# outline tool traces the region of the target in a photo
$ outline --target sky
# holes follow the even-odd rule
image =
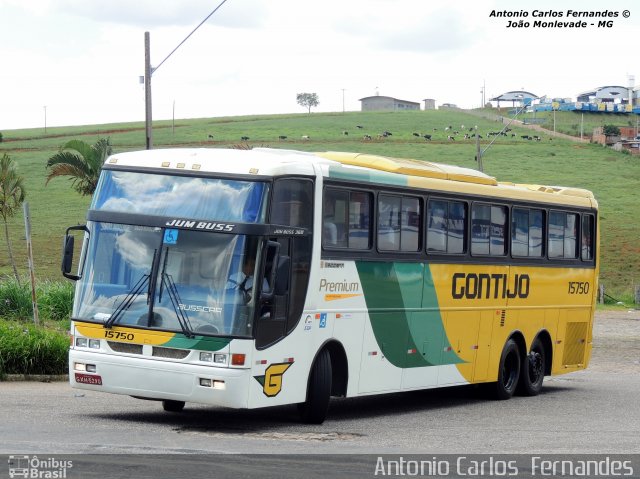
[[[360,99],[377,94],[422,103],[426,97],[465,108],[479,107],[482,101],[511,90],[525,90],[540,96],[575,98],[579,93],[605,85],[628,86],[632,75],[636,86],[640,84],[639,56],[634,43],[640,31],[640,3],[634,0],[322,0],[227,0],[175,53],[159,65],[222,0],[0,0],[0,131],[13,129],[144,121],[144,87],[139,78],[144,74],[144,31],[150,32],[151,65],[157,67],[152,76],[153,120],[307,112],[295,102],[297,92],[317,93],[320,103],[312,112],[360,111]],[[612,13],[612,27],[597,27],[600,18],[574,18],[567,11]],[[587,22],[587,27],[534,27],[534,21]],[[530,26],[507,26],[521,20]],[[505,11],[513,17],[497,16]]]

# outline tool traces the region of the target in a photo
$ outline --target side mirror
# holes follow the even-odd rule
[[[65,235],[63,242],[63,246],[62,271],[63,275],[67,276],[71,271],[73,260],[74,245],[75,241],[75,237],[71,235]]]
[[[81,225],[67,228],[63,242],[63,254],[62,258],[61,269],[63,276],[74,281],[79,280],[82,276],[79,268],[78,267],[79,274],[77,275],[71,274],[73,266],[74,255],[75,235],[70,233],[72,231],[80,231],[90,233],[86,225]]]

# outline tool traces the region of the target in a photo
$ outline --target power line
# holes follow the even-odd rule
[[[145,87],[145,119],[146,141],[146,149],[152,149],[153,144],[152,135],[152,121],[151,82],[151,76],[163,63],[173,55],[173,53],[189,39],[191,35],[207,21],[227,0],[222,0],[219,5],[192,30],[160,63],[157,67],[152,68],[150,62],[150,36],[149,32],[145,32],[145,73],[144,77]]]
[[[186,36],[180,44],[179,44],[168,54],[166,58],[161,61],[154,69],[153,67],[153,72],[155,72],[178,48],[184,44],[193,33],[197,30],[228,0],[222,0],[220,4],[199,24],[195,27],[193,31]]]

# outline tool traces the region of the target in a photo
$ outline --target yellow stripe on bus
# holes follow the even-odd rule
[[[115,327],[108,329],[99,324],[93,324],[81,323],[75,322],[77,331],[84,336],[91,338],[112,340],[122,342],[139,344],[160,345],[164,344],[171,340],[176,333],[156,331],[152,331],[123,327]]]

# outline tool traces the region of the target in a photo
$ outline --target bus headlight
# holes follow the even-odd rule
[[[76,347],[82,347],[86,348],[88,345],[88,338],[81,337],[77,337],[75,343]]]
[[[207,362],[211,362],[215,364],[227,365],[227,354],[222,353],[200,352],[199,359],[200,357],[200,361]]]

